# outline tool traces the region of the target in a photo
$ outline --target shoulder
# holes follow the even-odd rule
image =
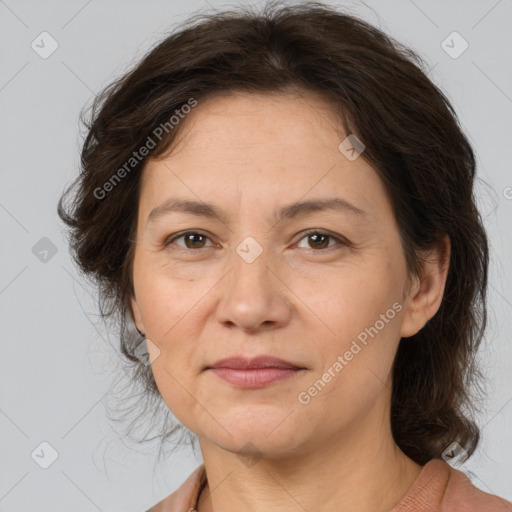
[[[465,473],[450,467],[443,461],[438,461],[448,466],[450,475],[442,504],[441,512],[463,512],[481,511],[492,512],[512,512],[512,503],[495,495],[485,492],[474,485]]]
[[[415,483],[392,512],[512,512],[512,503],[494,495],[486,493],[475,486],[465,473],[453,468],[442,459],[431,459],[423,468]]]
[[[202,488],[206,481],[206,474],[204,464],[202,464],[192,472],[176,491],[146,511],[147,512],[191,512],[196,506],[198,498]]]

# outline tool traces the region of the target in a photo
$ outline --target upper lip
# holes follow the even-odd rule
[[[293,369],[300,369],[304,368],[279,358],[268,356],[261,356],[250,358],[239,356],[235,357],[231,357],[220,360],[211,365],[207,366],[206,369],[215,368],[246,369],[274,368]]]

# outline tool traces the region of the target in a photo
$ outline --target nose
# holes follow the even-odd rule
[[[247,261],[234,251],[231,260],[231,270],[222,282],[223,284],[219,291],[221,298],[218,305],[216,315],[217,320],[228,327],[237,326],[246,331],[270,330],[285,326],[291,320],[292,308],[289,298],[290,291],[284,283],[283,279],[275,269],[269,268],[272,263],[267,256],[268,251],[264,251],[252,262]]]

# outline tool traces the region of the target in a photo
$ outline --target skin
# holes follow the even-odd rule
[[[446,281],[449,244],[430,253],[420,276],[409,278],[396,222],[384,186],[374,169],[360,156],[351,162],[337,147],[345,136],[326,103],[311,93],[292,91],[275,95],[237,93],[213,97],[199,103],[183,120],[178,144],[162,159],[148,161],[142,177],[133,271],[135,293],[131,303],[135,324],[160,352],[151,347],[153,374],[162,397],[175,416],[198,436],[209,484],[201,496],[198,512],[230,512],[245,510],[384,512],[395,506],[411,487],[422,468],[406,456],[393,441],[389,419],[392,364],[400,338],[415,335],[438,310]],[[253,356],[265,354],[281,358],[306,368],[292,377],[260,389],[239,389],[203,368],[222,358],[237,355]],[[374,324],[397,302],[402,308],[306,405],[298,402],[298,394],[307,390],[348,350],[358,334]],[[336,210],[316,211],[279,221],[273,216],[280,207],[301,200],[333,198],[343,198],[365,212],[364,216]],[[210,202],[225,211],[223,220],[180,212],[169,212],[147,224],[150,211],[171,197]],[[235,249],[249,236],[256,240],[263,252],[250,264]],[[174,239],[165,247],[164,241],[187,230],[199,230],[204,237]],[[311,228],[332,234],[332,239],[303,234]]]

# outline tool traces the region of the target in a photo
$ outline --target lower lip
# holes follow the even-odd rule
[[[290,378],[303,370],[299,369],[275,368],[269,368],[249,369],[245,370],[228,368],[210,368],[211,371],[221,378],[234,385],[245,388],[261,388],[278,381]]]

